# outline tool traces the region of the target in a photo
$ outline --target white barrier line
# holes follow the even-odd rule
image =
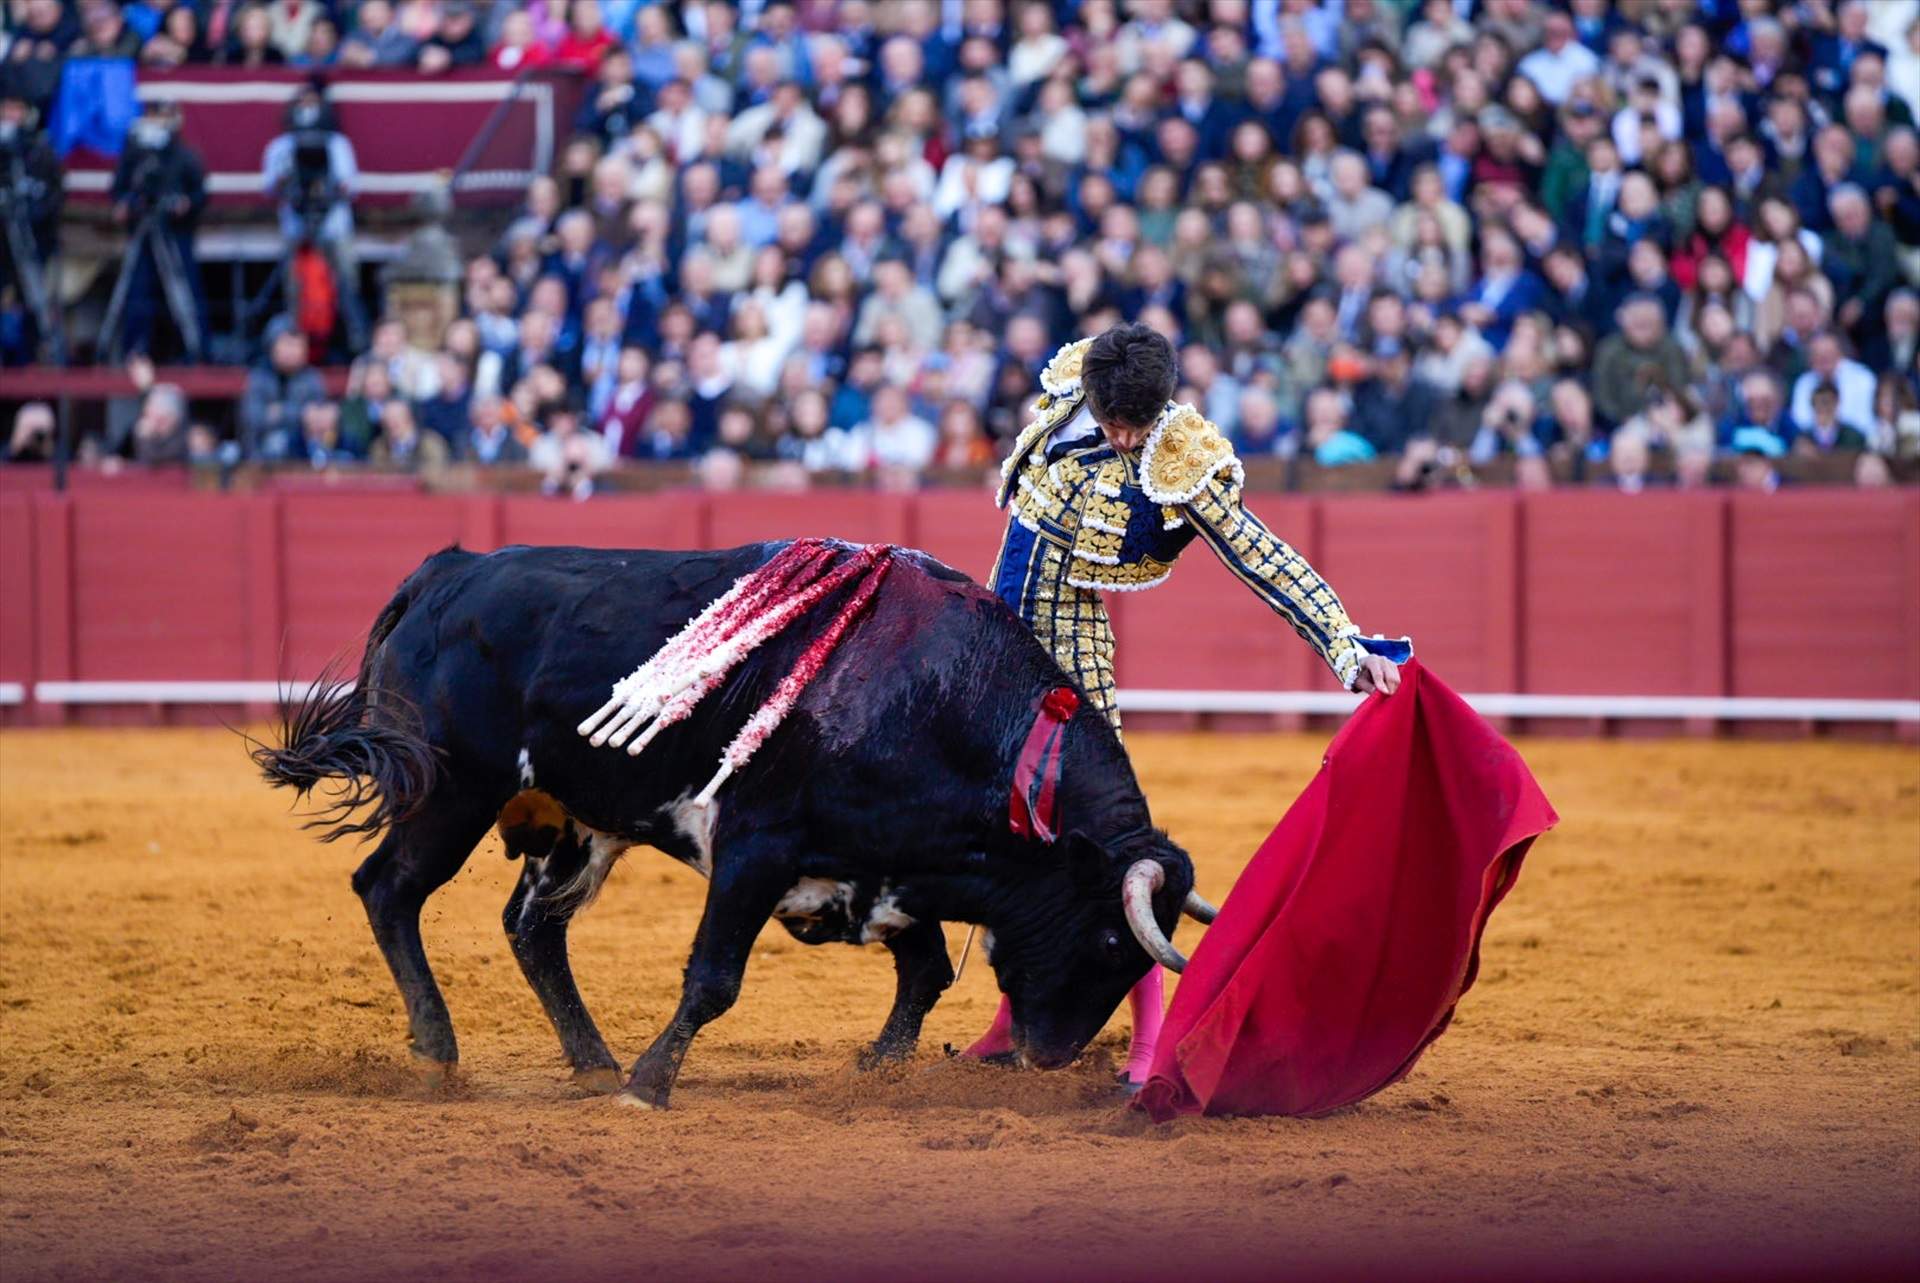
[[[26,693],[25,687],[20,683],[0,682],[0,706],[19,705],[25,703]]]
[[[1920,701],[1898,700],[1516,694],[1470,694],[1463,696],[1482,715],[1547,718],[1759,720],[1839,722],[1920,722]],[[304,697],[308,683],[260,681],[51,681],[35,684],[34,699],[49,704],[140,704],[273,703]],[[1118,697],[1122,711],[1203,714],[1345,714],[1357,705],[1358,697],[1338,692],[1183,690],[1121,690]],[[22,702],[22,687],[0,685],[0,703]]]
[[[48,681],[35,684],[34,697],[38,702],[52,704],[190,704],[273,703],[303,698],[310,683],[259,681]]]
[[[1482,715],[1551,718],[1767,720],[1871,722],[1920,722],[1920,701],[1751,697],[1619,696],[1480,693],[1461,696]],[[1143,712],[1281,714],[1344,714],[1356,706],[1360,697],[1335,692],[1122,690],[1117,694],[1120,710]]]

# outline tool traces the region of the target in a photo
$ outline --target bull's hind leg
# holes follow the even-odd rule
[[[594,1091],[611,1092],[621,1087],[620,1069],[583,1002],[570,968],[567,933],[576,902],[570,899],[557,902],[542,898],[543,872],[529,858],[502,916],[514,955],[554,1027],[573,1070],[575,1083]]]
[[[615,1098],[624,1104],[656,1109],[665,1108],[685,1054],[700,1029],[727,1011],[736,1000],[754,940],[795,878],[782,854],[757,843],[752,850],[734,849],[724,865],[717,862],[684,977],[682,997],[673,1019],[636,1063],[624,1090]]]
[[[353,875],[353,886],[363,901],[374,935],[400,991],[409,1018],[412,1054],[428,1065],[435,1077],[443,1075],[459,1058],[450,1016],[425,956],[418,919],[426,898],[455,875],[485,832],[492,818],[485,810],[436,798],[412,818],[394,826]]]
[[[894,933],[885,940],[895,962],[897,978],[896,999],[880,1034],[865,1054],[864,1061],[868,1066],[909,1056],[917,1045],[925,1017],[954,979],[943,932],[938,922],[920,921]]]

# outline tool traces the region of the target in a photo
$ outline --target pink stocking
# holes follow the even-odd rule
[[[1126,1068],[1127,1080],[1136,1085],[1146,1082],[1155,1053],[1164,1018],[1163,985],[1163,969],[1156,964],[1128,994],[1133,1032]]]
[[[1013,1050],[1011,1035],[1011,1001],[1003,995],[996,1015],[989,1029],[973,1044],[961,1054],[967,1058],[981,1058],[1008,1053]]]

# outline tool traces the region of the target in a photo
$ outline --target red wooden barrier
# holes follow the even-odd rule
[[[1570,694],[1722,695],[1726,664],[1726,501],[1714,493],[1662,496],[1649,505],[1646,494],[1576,493],[1530,496],[1522,501],[1524,561],[1521,574],[1522,679],[1525,689]]]
[[[1896,698],[1920,695],[1920,501],[1910,492],[1805,491],[1741,496],[1731,499],[1732,615],[1731,693],[1736,694]]]
[[[1807,490],[1776,495],[1455,494],[1420,498],[1253,496],[1250,506],[1328,575],[1363,628],[1414,637],[1423,656],[1460,688],[1494,693],[1920,698],[1920,493]],[[484,550],[511,543],[692,548],[815,532],[916,545],[984,581],[1005,522],[984,492],[624,495],[581,504],[523,496],[299,492],[233,496],[128,488],[28,494],[0,489],[0,682],[308,678],[335,653],[353,654],[377,610],[425,555],[453,543]],[[1331,689],[1329,677],[1290,632],[1200,547],[1188,551],[1172,581],[1145,594],[1113,594],[1122,687],[1209,690]],[[33,715],[58,720],[60,708],[40,705]]]
[[[1423,658],[1460,690],[1478,692],[1519,691],[1517,497],[1505,492],[1436,495],[1413,498],[1385,495],[1330,497],[1321,502],[1321,537],[1315,564],[1340,593],[1354,621],[1369,632],[1412,636]]]
[[[310,676],[341,650],[356,656],[370,624],[401,582],[425,556],[462,539],[469,504],[488,500],[419,496],[366,497],[345,494],[285,496],[261,501],[279,504],[282,557],[279,584],[284,603],[285,659],[281,670],[288,676]]]
[[[35,581],[32,503],[25,495],[0,493],[0,682],[23,684],[32,681],[35,671]]]

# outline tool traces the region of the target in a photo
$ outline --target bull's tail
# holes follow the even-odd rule
[[[373,686],[373,659],[408,607],[410,580],[385,607],[374,624],[354,683],[343,682],[340,664],[330,665],[297,702],[283,705],[278,727],[268,742],[255,744],[250,755],[270,785],[294,789],[303,799],[328,779],[340,785],[306,821],[328,843],[350,835],[371,835],[416,813],[432,790],[439,768],[437,751],[425,736],[417,709],[393,690]]]

